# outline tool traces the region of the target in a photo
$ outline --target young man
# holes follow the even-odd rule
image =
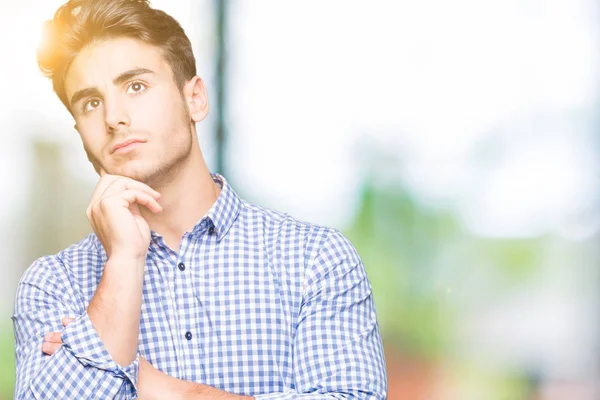
[[[370,286],[360,258],[351,244],[337,231],[299,221],[241,200],[223,177],[209,172],[198,144],[195,123],[206,117],[209,107],[204,83],[196,74],[190,42],[178,23],[164,12],[150,8],[146,0],[71,0],[48,22],[48,45],[37,54],[40,68],[51,77],[57,95],[71,113],[89,159],[100,178],[86,213],[95,233],[55,255],[39,258],[24,274],[18,287],[14,315],[17,363],[16,399],[239,399],[249,395],[257,399],[384,399],[386,395],[385,361]]]

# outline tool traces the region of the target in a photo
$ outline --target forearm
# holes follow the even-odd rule
[[[201,384],[193,383],[181,380],[177,380],[173,385],[174,392],[179,394],[181,400],[253,400],[253,397],[233,394],[216,388]]]
[[[139,400],[157,400],[161,399],[184,400],[253,400],[253,397],[237,395],[206,385],[186,381],[172,377],[156,369],[147,361],[140,357],[140,366],[138,380]]]
[[[168,384],[169,392],[173,397],[168,397],[181,400],[253,400],[253,397],[233,394],[213,387],[197,383],[185,381],[170,377]],[[141,399],[144,400],[143,396]]]
[[[98,287],[88,306],[87,312],[93,325],[109,353],[116,363],[122,366],[126,366],[133,362],[137,353],[140,315],[141,311],[144,262],[137,260],[124,259],[113,256],[106,264]]]

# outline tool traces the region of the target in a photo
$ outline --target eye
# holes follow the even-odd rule
[[[143,83],[139,82],[133,82],[127,86],[127,93],[130,94],[136,94],[144,91],[145,89],[146,91],[146,87]]]
[[[100,106],[101,102],[99,99],[93,99],[86,101],[83,107],[83,111],[86,112],[92,111],[98,107]]]

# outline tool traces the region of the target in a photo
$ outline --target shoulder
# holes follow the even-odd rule
[[[336,229],[304,221],[287,214],[250,203],[243,200],[241,210],[243,217],[244,223],[254,230],[259,230],[266,239],[266,243],[272,243],[286,250],[294,249],[297,255],[303,255],[305,265],[309,268],[318,263],[339,263],[341,259],[345,259],[355,264],[361,261],[355,248],[346,236]]]
[[[336,230],[331,228],[305,221],[294,217],[289,214],[260,206],[246,201],[241,201],[241,212],[245,224],[255,230],[259,230],[265,237],[270,238],[281,244],[292,245],[301,245],[302,249],[307,253],[313,253],[319,249],[331,235],[335,236]]]
[[[78,299],[73,288],[78,275],[91,265],[88,261],[93,257],[99,257],[100,252],[95,235],[90,235],[78,242],[55,254],[42,256],[35,260],[25,271],[21,277],[16,291],[14,315],[34,307],[44,307],[55,301],[70,304]]]

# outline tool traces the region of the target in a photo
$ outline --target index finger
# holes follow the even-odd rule
[[[109,175],[102,178],[97,187],[96,192],[93,197],[92,203],[95,203],[104,197],[113,195],[123,191],[131,189],[146,193],[157,200],[160,196],[160,193],[153,189],[145,183],[140,182],[128,177],[115,175]]]
[[[111,175],[106,172],[102,167],[100,170],[101,176],[92,195],[91,203],[94,203],[98,201],[109,186],[111,186],[115,181],[119,179],[119,176],[115,175]]]

